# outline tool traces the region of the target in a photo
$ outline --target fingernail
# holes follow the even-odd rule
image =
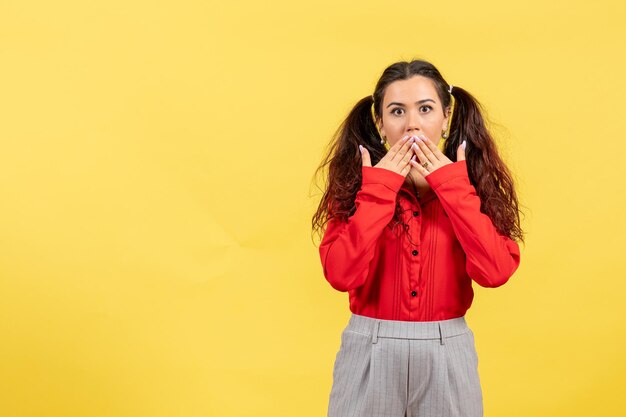
[[[359,148],[362,153],[363,150],[363,146],[359,144]]]
[[[462,145],[464,150],[465,148],[466,150],[466,140],[463,140]]]

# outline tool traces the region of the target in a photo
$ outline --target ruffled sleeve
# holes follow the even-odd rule
[[[355,202],[356,209],[353,215],[349,217],[347,222],[341,222],[337,219],[331,219],[327,224],[325,233],[319,247],[319,251],[325,277],[332,287],[339,291],[345,292],[363,285],[367,280],[370,263],[375,255],[376,243],[386,226],[393,217],[397,195],[406,178],[402,174],[383,168],[362,166],[362,185],[356,195]]]
[[[480,211],[481,201],[469,179],[465,159],[442,166],[424,177],[438,197],[445,211],[449,218],[456,236],[466,255],[466,271],[473,280],[483,287],[497,287],[505,284],[517,269],[520,263],[520,251],[518,243],[506,236],[500,234],[489,217]]]

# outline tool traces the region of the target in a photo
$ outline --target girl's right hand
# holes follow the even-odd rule
[[[411,146],[415,140],[413,136],[407,135],[394,144],[380,161],[374,166],[376,167],[390,170],[406,177],[412,166],[409,162],[411,159],[415,160],[416,158]],[[359,145],[362,157],[362,165],[371,167],[371,159],[369,153],[365,147]]]

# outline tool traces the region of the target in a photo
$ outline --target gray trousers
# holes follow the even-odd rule
[[[478,372],[478,358],[475,348],[473,332],[468,326],[464,317],[438,321],[421,322],[385,320],[352,314],[348,324],[341,335],[341,346],[336,355],[333,372],[333,380],[327,417],[483,417],[482,393]]]

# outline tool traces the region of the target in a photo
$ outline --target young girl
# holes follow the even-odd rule
[[[473,333],[464,317],[473,300],[472,280],[482,287],[497,287],[506,283],[520,265],[520,251],[517,241],[523,241],[517,198],[512,177],[498,153],[492,137],[485,126],[479,103],[464,89],[449,84],[431,63],[421,60],[395,63],[386,68],[376,85],[374,93],[359,101],[342,124],[322,165],[329,167],[327,187],[313,219],[313,229],[324,230],[319,250],[325,278],[334,289],[348,293],[351,316],[341,336],[341,345],[335,359],[328,411],[328,417],[367,416],[474,417],[483,416],[482,392],[477,368],[478,362]]]

